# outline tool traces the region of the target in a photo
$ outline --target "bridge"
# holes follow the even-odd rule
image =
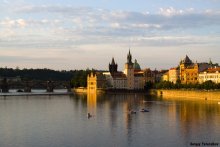
[[[31,89],[46,89],[47,92],[53,92],[55,88],[56,89],[67,89],[69,93],[70,90],[71,92],[71,88],[70,81],[50,81],[52,80],[44,81],[35,80],[25,81],[10,81],[6,79],[8,78],[4,78],[1,82],[0,80],[0,92],[6,93],[9,92],[9,89],[22,89],[25,91],[19,91],[22,92],[31,92]]]

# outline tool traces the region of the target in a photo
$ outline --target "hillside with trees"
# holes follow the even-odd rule
[[[94,69],[90,70],[91,69],[81,70],[69,70],[71,71],[61,70],[61,71],[49,69],[43,68],[45,69],[25,69],[27,68],[22,69],[16,68],[17,69],[9,68],[0,68],[0,76],[1,78],[5,78],[20,77],[22,81],[34,80],[41,81],[49,81],[47,80],[56,81],[70,81],[72,87],[86,87],[87,85],[87,75]]]

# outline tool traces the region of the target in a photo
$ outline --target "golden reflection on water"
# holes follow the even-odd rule
[[[93,115],[96,114],[97,100],[97,93],[95,92],[91,92],[87,93],[87,112]]]
[[[156,97],[152,98],[152,97],[141,94],[121,94],[105,95],[99,94],[95,93],[87,93],[87,112],[93,114],[91,115],[96,115],[97,111],[97,103],[103,107],[103,111],[109,112],[109,120],[112,128],[113,134],[117,132],[115,126],[118,122],[118,120],[121,120],[123,127],[127,137],[128,141],[133,141],[132,134],[134,134],[134,128],[139,121],[143,122],[143,129],[147,129],[147,125],[152,125],[158,129],[156,125],[162,125],[156,122],[160,121],[164,122],[164,128],[168,123],[168,127],[174,134],[178,134],[178,137],[183,137],[185,141],[192,141],[192,135],[196,133],[195,138],[202,138],[200,132],[206,132],[204,136],[210,135],[216,136],[220,130],[220,105],[215,101],[204,100],[198,99],[170,98]],[[139,110],[142,108],[149,108],[151,112],[144,114],[140,113]],[[133,110],[137,111],[137,114],[129,114],[129,110]],[[154,130],[151,131],[154,132]]]
[[[213,133],[213,134],[219,131],[220,131],[220,106],[216,101],[212,101],[197,99],[171,98],[163,98],[164,102],[170,101],[169,102],[173,103],[173,105],[169,105],[168,108],[168,115],[169,121],[175,123],[179,123],[179,128],[178,128],[180,132],[182,137],[187,138],[191,135],[194,134],[199,134],[199,132],[206,130],[205,132],[209,132],[209,135],[208,133],[203,135],[205,139],[207,135],[209,136],[210,135],[210,130],[215,130],[211,132]]]

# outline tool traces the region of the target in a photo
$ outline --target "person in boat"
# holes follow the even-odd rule
[[[88,118],[92,117],[92,116],[89,112],[87,115]]]
[[[140,110],[140,112],[149,112],[149,110],[143,108],[143,109]]]

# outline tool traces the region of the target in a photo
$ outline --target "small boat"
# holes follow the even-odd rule
[[[136,114],[137,112],[133,110],[131,110],[130,109],[129,114]]]
[[[88,118],[92,117],[92,116],[89,112],[87,115]]]
[[[143,108],[143,109],[140,110],[140,112],[149,112],[149,110]]]

